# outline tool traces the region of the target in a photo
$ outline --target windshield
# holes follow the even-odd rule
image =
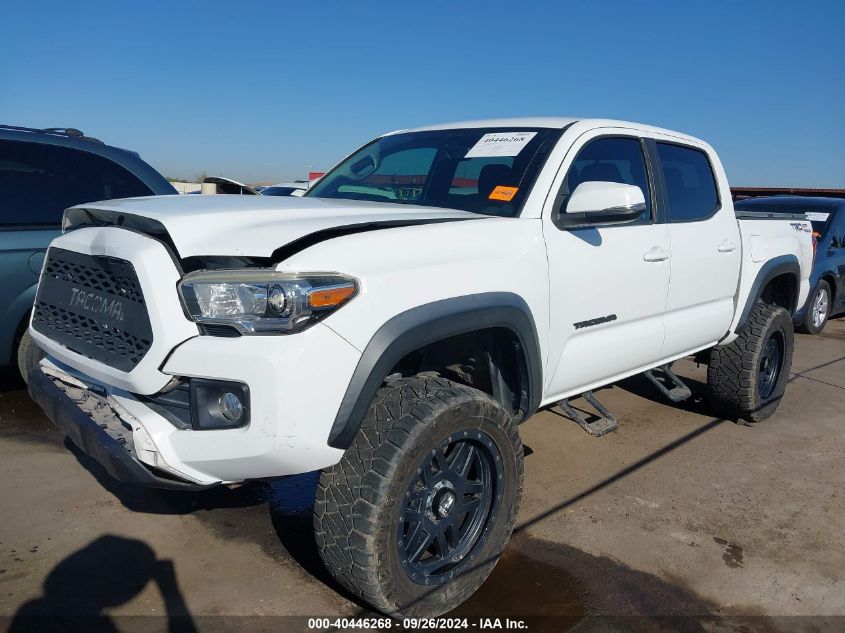
[[[312,187],[306,195],[313,197],[411,204],[447,208],[499,216],[517,216],[550,150],[562,131],[558,129],[538,128],[467,128],[403,133],[382,137],[367,145],[342,162]]]
[[[835,206],[777,202],[766,200],[752,200],[737,201],[734,206],[736,210],[767,212],[772,213],[804,214],[805,219],[811,221],[814,234],[818,237],[824,236],[836,209]]]

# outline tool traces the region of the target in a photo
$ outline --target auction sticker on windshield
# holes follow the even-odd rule
[[[504,186],[500,185],[495,187],[488,197],[487,199],[507,202],[511,201],[519,189],[516,187]]]
[[[517,156],[520,152],[531,140],[536,134],[536,132],[503,132],[501,133],[492,133],[484,134],[479,140],[466,154],[464,158],[491,157],[510,157]]]
[[[821,212],[805,212],[805,219],[809,221],[813,221],[824,222],[829,218],[830,214]]]

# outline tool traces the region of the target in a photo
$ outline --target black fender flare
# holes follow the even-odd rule
[[[796,281],[795,298],[796,304],[800,293],[800,266],[796,255],[782,255],[765,262],[758,272],[752,285],[741,314],[740,318],[734,331],[739,332],[745,324],[755,305],[761,296],[763,291],[771,280],[783,274],[793,274]],[[789,307],[790,316],[794,313],[798,306],[794,305]]]
[[[491,292],[450,298],[416,307],[392,317],[378,329],[364,350],[348,386],[329,434],[328,445],[344,450],[351,445],[370,403],[390,371],[400,359],[416,349],[445,338],[478,330],[500,327],[510,329],[520,342],[527,368],[529,411],[525,412],[525,418],[539,407],[542,391],[542,368],[538,335],[532,314],[526,302],[516,294],[504,292]]]

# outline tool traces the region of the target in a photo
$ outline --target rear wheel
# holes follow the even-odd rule
[[[435,616],[450,610],[468,598],[492,571],[510,536],[521,499],[523,475],[522,446],[512,417],[486,394],[441,378],[417,377],[398,380],[381,389],[372,404],[353,443],[336,466],[323,470],[315,504],[314,522],[317,542],[324,564],[341,584],[381,611],[394,616]]]
[[[793,327],[789,313],[782,307],[760,303],[755,306],[746,324],[735,341],[730,344],[712,349],[708,369],[708,387],[711,405],[722,414],[734,418],[740,418],[753,422],[761,421],[771,416],[777,408],[785,390],[792,361],[794,338]]]
[[[831,290],[829,285],[826,281],[820,280],[808,304],[808,307],[804,319],[799,328],[802,332],[810,334],[818,334],[823,330],[826,324],[830,313],[831,299]]]

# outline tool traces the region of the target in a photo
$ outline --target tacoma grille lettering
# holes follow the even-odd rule
[[[127,260],[101,255],[89,255],[52,246],[48,252],[38,289],[32,317],[32,328],[76,353],[129,373],[143,358],[152,346],[153,334],[142,289],[133,264]]]
[[[107,320],[118,322],[123,321],[123,304],[119,301],[115,299],[110,299],[104,296],[75,287],[71,289],[72,297],[70,303],[71,307],[80,307],[88,311],[103,317]]]

